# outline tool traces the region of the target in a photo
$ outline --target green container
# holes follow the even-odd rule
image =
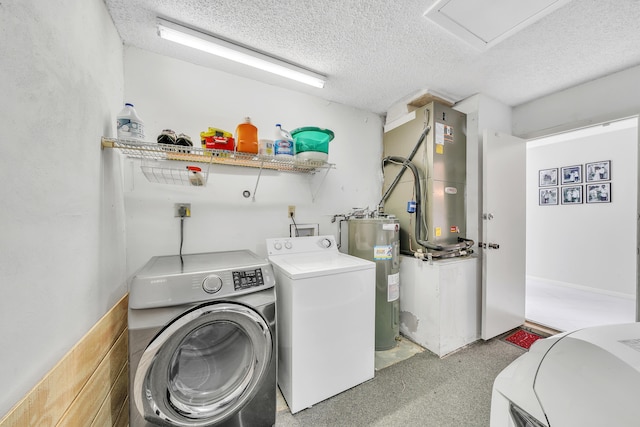
[[[334,132],[328,129],[324,129],[316,127],[304,127],[293,130],[291,133],[295,143],[295,156],[297,160],[311,160],[328,161],[329,142],[334,139]]]

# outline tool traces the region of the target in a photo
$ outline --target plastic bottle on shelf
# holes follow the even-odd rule
[[[288,131],[282,129],[281,124],[276,124],[275,136],[274,141],[274,154],[276,158],[285,159],[292,159],[295,153],[294,146],[294,141],[292,137]]]
[[[244,122],[238,125],[236,129],[236,151],[241,152],[257,154],[258,152],[258,130],[251,122],[250,117],[246,117]]]
[[[189,172],[189,180],[192,186],[204,186],[205,184],[205,180],[202,174],[201,173],[201,168],[196,166],[188,166],[186,167]]]
[[[145,141],[144,124],[138,115],[132,103],[126,103],[124,108],[117,116],[117,135],[119,139],[128,139],[140,141]]]
[[[269,139],[260,139],[259,142],[259,154],[260,156],[265,158],[269,158],[274,156],[274,141]]]

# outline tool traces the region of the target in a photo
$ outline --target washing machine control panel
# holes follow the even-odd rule
[[[264,281],[261,268],[258,268],[254,270],[234,271],[232,272],[234,289],[237,291],[260,286],[264,286]]]
[[[212,273],[202,278],[201,287],[207,294],[225,294],[242,292],[258,287],[264,287],[272,282],[273,280],[268,272],[265,274],[262,267],[239,270],[229,270]]]
[[[310,236],[291,238],[279,238],[267,239],[267,250],[269,255],[293,254],[298,253],[320,252],[329,251],[338,251],[337,244],[335,237],[331,235],[327,235],[325,236]]]

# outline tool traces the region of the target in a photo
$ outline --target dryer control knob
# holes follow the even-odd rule
[[[283,249],[282,248],[282,244],[278,242],[277,241],[274,245],[274,249],[279,250]]]
[[[292,247],[292,243],[290,241],[286,241],[288,242],[285,242],[285,248],[287,249],[291,249]]]
[[[205,292],[213,294],[221,290],[223,284],[222,280],[219,276],[215,275],[210,275],[205,278],[202,283],[202,287]]]
[[[321,245],[325,248],[330,248],[332,245],[331,239],[325,238],[321,240]]]

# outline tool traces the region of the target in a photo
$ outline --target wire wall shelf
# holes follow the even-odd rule
[[[103,148],[112,148],[117,149],[128,157],[149,160],[172,160],[201,163],[218,164],[276,170],[280,171],[312,174],[322,169],[333,169],[336,165],[321,161],[306,160],[302,161],[265,157],[252,154],[232,151],[205,149],[198,147],[190,147],[143,142],[135,140],[103,137],[101,143]]]
[[[109,148],[118,150],[128,157],[142,160],[141,170],[149,182],[204,187],[207,183],[210,166],[215,164],[256,168],[258,172],[253,193],[247,191],[245,197],[251,197],[254,202],[262,173],[264,169],[313,175],[320,171],[324,171],[320,184],[312,193],[312,200],[314,200],[328,173],[335,165],[324,161],[306,160],[302,161],[260,156],[254,154],[222,150],[204,149],[200,147],[191,147],[143,142],[136,140],[118,138],[102,137],[101,144],[102,148]],[[198,168],[192,163],[207,163],[206,167]],[[170,161],[188,162],[187,167],[182,163],[175,163]]]

